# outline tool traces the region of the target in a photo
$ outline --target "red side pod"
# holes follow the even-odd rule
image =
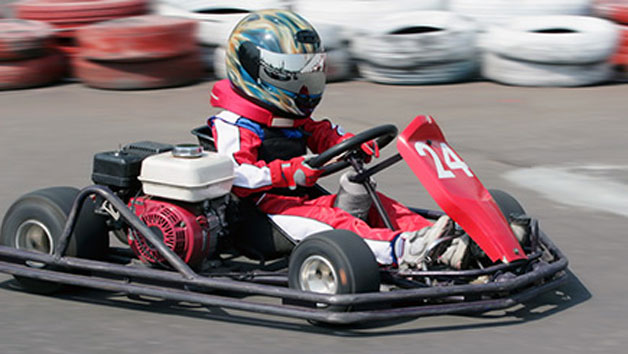
[[[400,135],[397,143],[398,151],[428,192],[442,209],[446,213],[467,232],[470,236],[486,253],[493,262],[500,260],[505,263],[527,258],[512,231],[508,223],[490,194],[466,164],[452,148],[448,145],[442,132],[432,117],[428,116],[417,116]]]

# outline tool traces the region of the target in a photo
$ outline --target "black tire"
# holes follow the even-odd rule
[[[50,253],[54,252],[54,248],[61,236],[74,200],[79,192],[76,188],[68,187],[53,187],[35,191],[27,194],[18,199],[9,209],[4,218],[0,232],[0,243],[5,246]],[[95,205],[89,197],[84,203],[65,255],[69,256],[93,259],[99,259],[107,252],[109,244],[108,231],[105,218],[94,213]],[[38,293],[51,293],[57,291],[61,288],[60,284],[20,277],[15,277],[26,290]],[[27,265],[38,266],[28,261]]]
[[[489,192],[499,207],[506,219],[512,225],[524,225],[528,231],[524,231],[521,233],[517,233],[514,226],[513,231],[522,246],[526,246],[529,241],[529,219],[523,224],[518,223],[516,219],[527,219],[527,215],[524,209],[518,201],[510,194],[501,190],[491,189]]]
[[[509,222],[513,215],[527,215],[524,209],[521,205],[513,196],[508,193],[501,190],[494,189],[490,189],[489,192],[499,207],[505,217]]]
[[[296,246],[291,255],[289,266],[289,286],[295,289],[333,294],[362,293],[379,291],[380,279],[378,265],[372,252],[364,240],[354,233],[346,230],[332,230],[313,235],[306,238]],[[328,278],[335,285],[333,289],[327,286],[323,291],[317,282],[308,282],[304,277],[305,273],[316,274],[322,279],[320,272],[321,268],[330,268],[331,273]],[[337,311],[342,310],[335,307],[329,310]]]

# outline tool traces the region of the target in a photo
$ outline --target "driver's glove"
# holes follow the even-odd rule
[[[271,165],[271,176],[273,183],[273,187],[294,189],[298,186],[313,186],[323,172],[323,170],[314,168],[308,165],[305,161],[306,156],[299,156],[286,161],[276,161],[279,163]]]

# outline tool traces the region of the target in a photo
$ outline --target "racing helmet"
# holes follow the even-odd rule
[[[229,38],[226,53],[226,70],[228,78],[235,90],[246,98],[279,115],[289,118],[297,118],[308,117],[319,103],[325,88],[325,54],[318,34],[312,25],[302,17],[293,12],[285,10],[261,10],[247,15],[234,28]]]

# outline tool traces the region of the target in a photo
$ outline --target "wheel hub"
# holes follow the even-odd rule
[[[36,251],[44,253],[52,254],[53,250],[53,240],[50,232],[46,226],[38,220],[31,219],[22,223],[17,229],[15,241],[16,248],[31,251]]]
[[[328,294],[336,294],[338,289],[338,277],[335,270],[329,261],[324,257],[317,255],[312,255],[305,260],[302,264],[299,274],[301,289],[312,292]]]

